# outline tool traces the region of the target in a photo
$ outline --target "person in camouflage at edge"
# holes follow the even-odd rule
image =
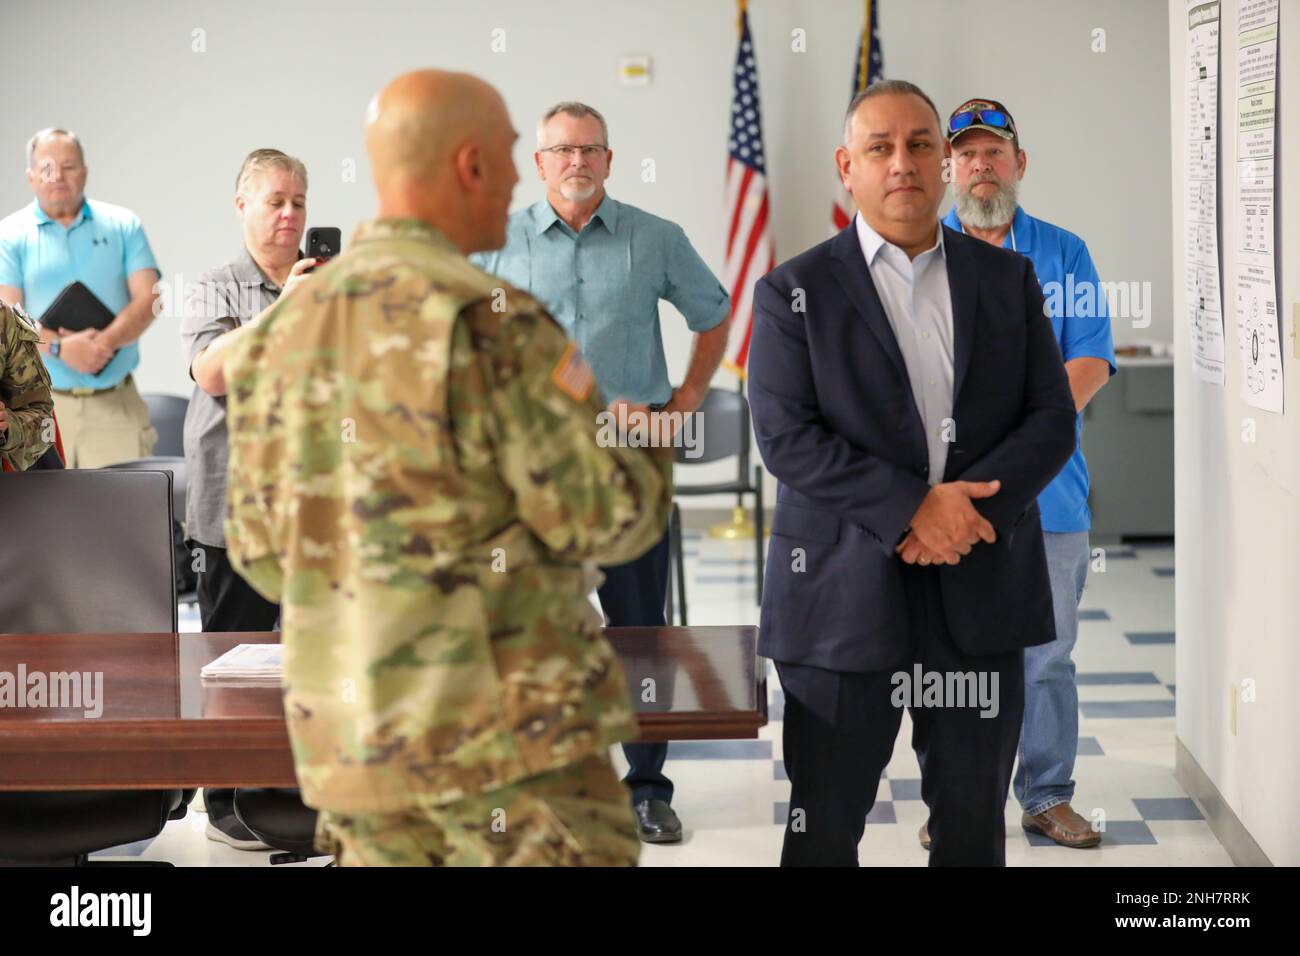
[[[53,408],[49,376],[37,347],[39,334],[34,324],[20,308],[0,301],[0,459],[10,470],[25,470],[41,457],[53,442]]]
[[[380,202],[379,219],[358,227],[349,250],[286,294],[232,345],[227,359],[230,435],[227,535],[232,563],[260,593],[282,605],[285,709],[303,800],[321,811],[317,842],[343,865],[635,865],[640,847],[627,794],[609,762],[608,747],[636,733],[623,672],[586,597],[594,583],[582,564],[629,561],[656,543],[670,508],[672,450],[598,446],[597,415],[603,410],[591,372],[558,325],[534,299],[471,266],[465,253],[502,246],[515,173],[511,152],[516,135],[494,88],[472,76],[420,70],[397,78],[372,101],[367,118],[367,145]]]

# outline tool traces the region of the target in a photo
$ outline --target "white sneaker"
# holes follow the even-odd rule
[[[217,842],[223,843],[235,849],[245,851],[262,851],[271,849],[268,845],[253,837],[249,839],[230,834],[217,827],[214,823],[209,822],[206,827],[205,834],[208,839]],[[239,829],[249,832],[241,824]]]

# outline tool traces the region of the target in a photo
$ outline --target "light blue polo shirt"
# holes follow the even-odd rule
[[[1029,257],[1043,289],[1047,308],[1064,361],[1087,356],[1106,360],[1112,376],[1117,372],[1106,296],[1084,240],[1069,231],[1030,216],[1019,205],[1003,247]],[[1090,478],[1081,448],[1082,414],[1076,416],[1076,448],[1071,458],[1038,498],[1044,532],[1076,532],[1090,529],[1091,515],[1087,500]],[[954,206],[942,222],[956,231],[963,231]]]
[[[143,268],[158,268],[141,223],[131,210],[107,203],[86,199],[75,221],[67,228],[47,216],[36,201],[0,221],[0,284],[22,289],[25,310],[38,321],[62,290],[76,280],[87,286],[115,315],[131,301],[126,277]],[[84,387],[100,389],[119,384],[139,363],[138,340],[121,348],[97,375],[78,373],[56,357],[43,355],[55,390],[67,390]]]
[[[728,317],[730,297],[690,243],[680,226],[630,205],[616,202],[607,193],[580,233],[574,233],[545,199],[509,216],[506,246],[495,252],[471,255],[476,266],[533,295],[552,313],[589,362],[605,401],[622,397],[634,403],[663,404],[672,398],[659,321],[659,299],[666,299],[681,312],[693,332],[709,331]]]

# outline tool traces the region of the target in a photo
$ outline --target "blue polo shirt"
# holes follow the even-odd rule
[[[728,294],[689,242],[680,226],[630,205],[616,202],[607,193],[579,234],[566,224],[545,199],[510,216],[506,244],[500,251],[470,256],[476,266],[535,296],[559,322],[590,364],[604,399],[624,398],[634,403],[663,404],[672,398],[659,321],[659,299],[666,299],[680,311],[694,333],[712,329],[728,317],[730,302]]]
[[[1003,247],[1017,251],[1030,259],[1044,292],[1046,305],[1064,361],[1091,356],[1107,361],[1112,376],[1117,372],[1106,296],[1085,242],[1079,237],[1048,222],[1028,216],[1019,205]],[[1071,458],[1038,498],[1043,530],[1051,532],[1076,532],[1090,529],[1091,515],[1087,500],[1090,479],[1081,447],[1082,415],[1076,415],[1076,448]],[[956,231],[963,231],[954,206],[942,222]]]
[[[131,301],[126,278],[140,269],[158,269],[140,221],[128,208],[86,199],[75,221],[66,228],[46,215],[36,201],[0,221],[0,284],[22,289],[25,310],[38,320],[63,289],[76,280],[85,285],[116,315]],[[67,390],[84,387],[100,389],[119,384],[139,363],[138,340],[121,348],[97,375],[78,373],[56,357],[43,355],[55,390]]]

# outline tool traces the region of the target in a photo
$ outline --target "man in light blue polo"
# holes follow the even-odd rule
[[[694,249],[679,226],[608,196],[603,188],[613,162],[605,119],[594,108],[570,101],[549,109],[539,124],[535,161],[539,178],[546,183],[546,198],[510,216],[504,249],[471,257],[479,266],[538,298],[562,325],[590,364],[604,398],[685,414],[693,413],[703,400],[726,346],[730,297]],[[663,626],[667,590],[669,545],[666,527],[660,542],[637,561],[603,569],[605,581],[597,593],[610,626]],[[674,786],[662,772],[668,745],[639,743],[623,746],[630,768],[624,780],[630,789],[643,841],[670,844],[681,840],[681,824],[670,805]],[[695,334],[684,384],[673,390],[668,379],[659,318],[659,300],[666,299],[680,311]]]
[[[1028,161],[1011,114],[997,100],[969,99],[950,116],[946,137],[951,142],[956,200],[942,224],[1029,257],[1042,288],[1079,413],[1116,371],[1107,300],[1085,242],[1070,232],[1027,214],[1018,204],[1018,186]],[[1053,598],[1056,638],[1052,643],[1025,648],[1025,700],[1022,732],[1013,788],[1023,810],[1022,829],[1043,834],[1065,847],[1097,846],[1102,836],[1070,806],[1075,787],[1072,775],[1077,752],[1078,701],[1072,650],[1077,639],[1078,607],[1088,571],[1090,514],[1087,498],[1090,479],[1081,449],[1082,415],[1076,417],[1076,448],[1073,456],[1038,498]],[[923,826],[920,839],[928,845],[928,829]]]
[[[151,454],[157,437],[131,375],[139,361],[138,340],[152,321],[159,272],[150,246],[138,218],[128,209],[84,197],[87,172],[82,145],[72,132],[50,128],[36,133],[27,143],[27,179],[36,199],[31,204],[0,220],[0,299],[23,306],[38,321],[67,285],[80,280],[113,313],[114,319],[104,329],[69,332],[44,322],[40,350],[48,367],[67,467],[92,468]]]

